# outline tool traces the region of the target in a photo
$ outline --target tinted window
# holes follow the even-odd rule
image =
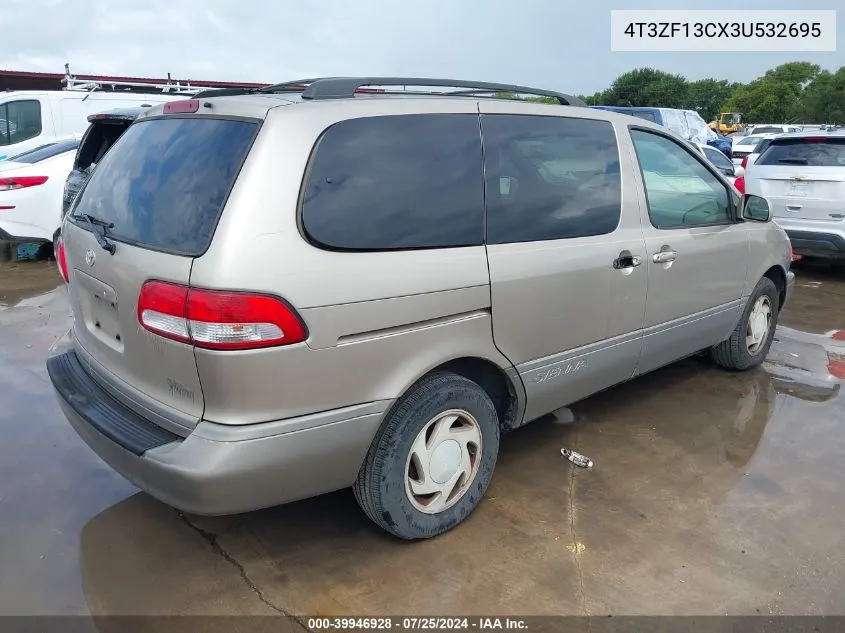
[[[90,214],[115,224],[109,235],[117,240],[188,255],[200,255],[208,246],[224,203],[248,151],[257,128],[255,123],[239,121],[198,118],[169,118],[139,122],[128,129],[103,158],[81,195],[72,215]]]
[[[79,144],[79,140],[73,139],[44,145],[29,151],[13,156],[7,158],[8,161],[33,164],[69,151],[75,150]]]
[[[571,238],[600,235],[612,232],[618,224],[621,211],[621,181],[618,150],[613,126],[608,122],[572,118],[508,115],[485,115],[482,120],[484,138],[488,212],[487,227],[487,241],[494,244]]]
[[[478,118],[475,114],[433,114],[361,118],[342,121],[329,128],[318,143],[306,180],[302,212],[304,230],[311,239],[322,246],[336,249],[381,250],[470,246],[482,244],[484,203],[481,147]]]
[[[721,152],[715,149],[705,148],[704,151],[706,158],[717,167],[722,170],[727,169],[732,169],[733,165],[731,161]]]
[[[653,122],[657,123],[656,117],[652,112],[644,111],[636,111],[634,112],[630,112],[630,115],[639,118]]]
[[[688,151],[677,143],[661,135],[633,129],[631,133],[642,172],[652,225],[662,229],[732,222],[731,203],[728,191],[721,181]]]
[[[840,138],[818,139],[781,139],[771,143],[766,151],[761,154],[756,163],[760,165],[779,165],[788,164],[818,167],[845,167],[845,137]]]
[[[40,102],[36,100],[10,101],[0,105],[0,146],[11,145],[38,136],[41,132],[42,127]]]

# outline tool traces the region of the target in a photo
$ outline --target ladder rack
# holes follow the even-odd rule
[[[79,80],[70,72],[69,64],[65,64],[65,74],[62,80],[63,90],[83,91],[87,92],[104,91],[116,92],[120,91],[142,93],[161,93],[190,96],[195,94],[204,89],[192,86],[188,83],[174,82],[168,72],[167,83],[120,81]]]

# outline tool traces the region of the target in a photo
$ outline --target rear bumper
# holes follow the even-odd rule
[[[48,359],[47,368],[63,412],[82,439],[111,467],[141,489],[167,504],[193,514],[210,515],[233,514],[281,504],[347,487],[353,483],[390,401],[382,401],[289,420],[240,426],[222,425],[203,421],[185,438],[174,435],[140,416],[112,398],[95,383],[82,367],[72,350]]]
[[[797,230],[784,227],[790,239],[794,252],[804,255],[810,256],[832,258],[845,258],[845,234],[841,232],[811,231],[803,230]]]

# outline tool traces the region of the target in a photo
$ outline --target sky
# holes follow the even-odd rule
[[[782,62],[805,60],[833,70],[845,65],[845,10],[838,15],[838,51],[825,53],[660,53],[610,52],[610,9],[719,9],[699,0],[592,0],[585,2],[570,0],[267,0],[3,0],[0,15],[0,69],[62,73],[66,61],[74,73],[164,77],[233,81],[276,82],[308,77],[348,75],[445,77],[521,84],[576,94],[590,94],[607,87],[616,76],[634,68],[648,66],[683,75],[691,80],[709,77],[747,82]],[[797,9],[793,0],[744,0],[720,5],[738,9]],[[836,9],[841,0],[814,0],[811,9]]]

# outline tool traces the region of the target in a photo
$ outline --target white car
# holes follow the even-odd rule
[[[52,242],[60,224],[64,184],[72,168],[79,140],[74,138],[54,142],[11,157],[7,160],[0,161],[0,239],[18,242]]]
[[[755,146],[763,140],[769,138],[774,138],[782,133],[772,133],[770,134],[752,134],[739,139],[733,143],[732,152],[732,160],[735,165],[740,165],[745,157],[753,153]]]
[[[736,179],[744,175],[744,168],[740,166],[733,164],[731,160],[720,151],[714,147],[704,144],[699,143],[695,144],[709,162],[714,165],[717,169],[727,177],[731,184],[735,184]]]
[[[803,130],[801,126],[780,124],[757,124],[748,128],[748,135],[775,134],[799,132]]]

